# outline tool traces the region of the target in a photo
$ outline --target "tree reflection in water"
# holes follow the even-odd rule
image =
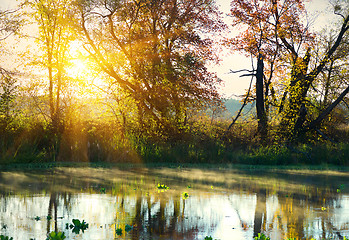
[[[57,196],[56,192],[52,192],[51,194],[50,192],[50,198],[49,202],[48,213],[46,219],[47,217],[47,234],[49,234],[51,232],[50,225],[53,215],[54,216],[53,220],[54,224],[54,230],[51,230],[58,232],[57,222]],[[54,212],[54,213],[52,212],[53,210]]]
[[[245,172],[240,173],[225,171],[207,171],[201,175],[193,174],[193,170],[183,171],[170,169],[166,170],[132,171],[106,172],[88,169],[91,178],[82,177],[75,169],[73,174],[58,174],[30,173],[22,173],[24,177],[20,178],[21,174],[17,173],[2,174],[0,202],[0,233],[18,239],[41,239],[50,231],[64,231],[68,239],[203,239],[206,235],[219,239],[250,239],[262,232],[274,239],[296,238],[301,239],[341,239],[345,236],[349,236],[349,200],[348,189],[343,189],[339,194],[335,187],[349,179],[347,175],[336,178],[329,176],[322,180],[323,176],[309,176],[305,178],[300,175],[267,173],[263,175]],[[65,224],[70,222],[75,218],[89,222],[89,228],[77,237],[70,229],[65,229]],[[158,182],[166,183],[171,189],[161,192],[156,188]],[[189,199],[183,199],[182,192],[189,192]],[[124,231],[120,237],[115,230],[120,228]],[[10,175],[16,176],[16,181],[11,181]],[[99,192],[102,187],[106,189],[106,193]],[[126,225],[133,226],[126,231]],[[33,183],[38,182],[32,187],[27,187]],[[35,221],[37,215],[41,220]],[[192,187],[187,190],[189,183]]]

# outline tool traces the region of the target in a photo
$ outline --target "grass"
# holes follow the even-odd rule
[[[18,132],[12,133],[11,141],[5,147],[0,136],[0,167],[4,169],[4,165],[11,164],[13,168],[20,168],[22,163],[28,163],[35,168],[46,167],[59,162],[76,162],[87,165],[103,166],[142,164],[161,164],[179,165],[184,164],[250,165],[276,165],[280,166],[289,165],[324,165],[349,166],[349,141],[335,144],[322,142],[302,144],[270,143],[261,147],[253,131],[248,129],[248,125],[240,127],[223,139],[225,129],[224,125],[216,125],[208,127],[207,124],[195,125],[176,139],[172,139],[159,135],[153,135],[135,130],[120,135],[120,130],[117,126],[105,124],[98,125],[94,124],[85,125],[81,123],[72,130],[68,128],[65,132],[58,136],[47,127],[38,125],[27,129],[19,128]]]

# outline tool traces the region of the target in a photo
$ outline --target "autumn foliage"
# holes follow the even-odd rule
[[[342,40],[344,34],[348,29],[348,18],[343,17],[343,21],[341,30],[338,35],[335,43],[324,53],[319,62],[312,62],[314,51],[316,35],[309,30],[309,24],[303,1],[291,0],[285,0],[281,1],[273,0],[267,1],[245,0],[231,2],[231,15],[233,18],[233,25],[238,27],[241,32],[237,37],[233,37],[230,41],[232,49],[240,51],[255,58],[260,54],[263,56],[267,64],[264,74],[264,91],[267,113],[271,105],[279,115],[279,135],[282,139],[291,140],[299,139],[308,131],[319,127],[320,119],[322,120],[325,114],[320,115],[315,119],[308,115],[308,112],[313,111],[311,86],[336,50]],[[330,110],[325,113],[329,114]]]

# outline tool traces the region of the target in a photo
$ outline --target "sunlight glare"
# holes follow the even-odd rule
[[[88,70],[88,66],[86,62],[83,60],[79,58],[75,58],[77,59],[71,59],[70,61],[70,65],[67,69],[66,67],[66,71],[69,77],[71,77],[75,79],[82,78],[87,75]]]
[[[82,52],[83,52],[83,48],[79,42],[78,41],[74,41],[70,43],[69,50],[70,59],[69,63],[70,63],[68,68],[66,68],[66,71],[69,77],[76,78],[74,79],[81,78],[85,78],[88,74],[89,69],[89,65],[86,58]]]

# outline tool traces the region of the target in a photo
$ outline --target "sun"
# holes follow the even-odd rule
[[[70,88],[74,88],[74,95],[82,97],[99,97],[104,94],[103,88],[105,87],[105,81],[98,71],[97,72],[92,60],[92,63],[87,51],[83,48],[83,44],[78,41],[72,41],[69,45],[68,52],[69,58],[67,64],[65,68],[65,73],[69,82]]]
[[[76,59],[71,59],[70,62],[69,67],[66,68],[66,72],[68,76],[74,79],[85,78],[88,74],[88,63],[82,59],[78,58],[74,58]]]
[[[84,50],[80,42],[76,41],[74,41],[70,43],[68,52],[70,57],[68,66],[66,68],[66,72],[68,76],[75,79],[82,78],[86,78],[88,75],[89,69],[90,69],[88,60],[86,56],[86,54],[84,54]]]

